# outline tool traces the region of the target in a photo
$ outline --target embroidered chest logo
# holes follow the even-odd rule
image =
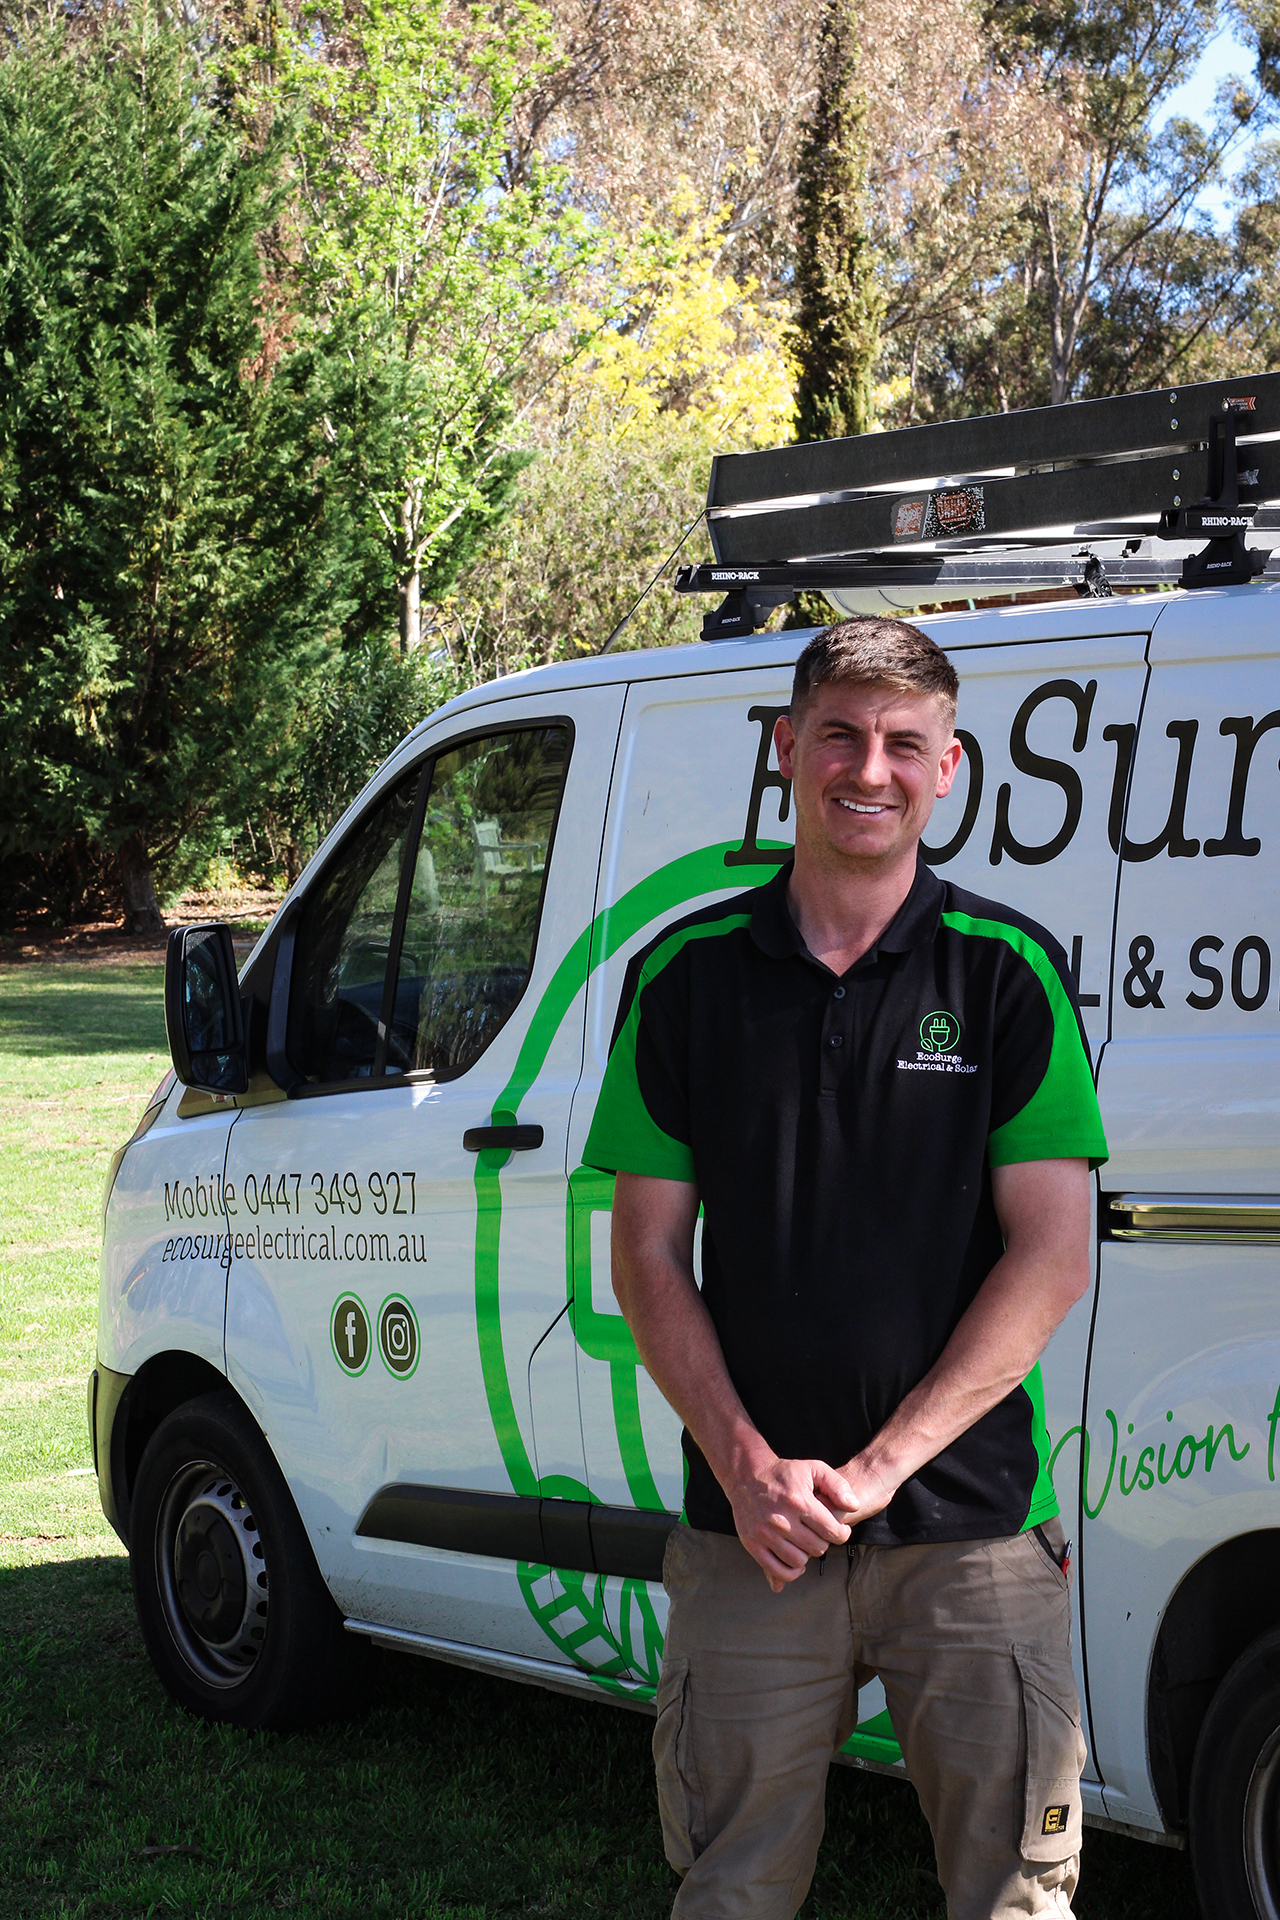
[[[921,1022],[919,1032],[921,1048],[926,1053],[951,1053],[958,1044],[960,1037],[960,1023],[955,1016],[943,1009],[931,1013]]]
[[[967,1075],[977,1073],[977,1064],[967,1064],[957,1052],[962,1034],[961,1024],[957,1016],[945,1009],[937,1009],[927,1014],[920,1023],[918,1031],[919,1047],[914,1059],[897,1059],[897,1068],[901,1071],[927,1072]]]

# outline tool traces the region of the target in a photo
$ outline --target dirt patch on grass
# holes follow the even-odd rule
[[[105,966],[140,960],[163,961],[167,935],[126,935],[116,921],[101,920],[55,929],[33,923],[0,938],[0,966],[67,962]],[[244,958],[284,897],[276,890],[244,888],[232,891],[192,890],[165,914],[168,928],[214,920],[226,921],[235,930],[238,957]]]

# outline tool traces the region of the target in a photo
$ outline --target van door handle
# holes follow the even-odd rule
[[[462,1145],[467,1152],[477,1152],[487,1148],[516,1151],[530,1150],[542,1147],[544,1140],[544,1128],[535,1124],[510,1124],[467,1128],[464,1133]]]

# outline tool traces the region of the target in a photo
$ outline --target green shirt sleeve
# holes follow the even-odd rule
[[[1086,1157],[1091,1170],[1107,1161],[1108,1150],[1087,1050],[1076,1006],[1049,949],[1024,928],[1004,922],[979,920],[963,914],[946,913],[943,920],[967,933],[1003,941],[1009,952],[1009,965],[1002,966],[994,1066],[993,1125],[988,1138],[988,1157],[991,1167],[1043,1159]]]

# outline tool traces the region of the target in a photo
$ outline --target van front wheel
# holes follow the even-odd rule
[[[1259,1920],[1280,1920],[1280,1628],[1255,1641],[1228,1672],[1211,1701],[1195,1750],[1190,1790],[1190,1842],[1198,1897],[1205,1920],[1242,1920],[1255,1913]]]
[[[136,1608],[150,1657],[166,1689],[181,1706],[205,1718],[255,1728],[292,1729],[341,1712],[351,1703],[361,1647],[352,1641],[326,1588],[280,1468],[237,1396],[228,1391],[204,1396],[174,1411],[160,1424],[144,1451],[133,1492],[130,1521],[130,1561]]]

